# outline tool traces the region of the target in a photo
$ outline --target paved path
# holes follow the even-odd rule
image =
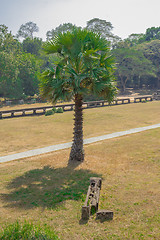
[[[72,143],[70,142],[68,143],[60,144],[42,148],[38,149],[31,150],[24,152],[19,153],[0,157],[0,163],[9,161],[16,160],[23,158],[34,156],[42,154],[47,153],[54,151],[70,148]],[[96,137],[89,138],[84,140],[84,144],[88,144],[104,140],[122,136],[130,134],[135,133],[141,132],[147,130],[158,128],[160,127],[160,124],[154,124],[156,125],[152,125],[144,127],[136,128],[128,130],[105,135]]]

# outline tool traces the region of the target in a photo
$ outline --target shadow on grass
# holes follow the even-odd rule
[[[101,176],[89,170],[75,170],[76,165],[70,164],[66,167],[56,169],[46,165],[43,169],[35,169],[27,172],[23,175],[12,180],[12,182],[8,184],[8,190],[11,192],[7,194],[1,194],[1,197],[6,204],[6,207],[15,207],[29,209],[36,207],[41,207],[45,208],[45,207],[53,209],[57,207],[62,205],[67,200],[85,200],[89,183],[89,178],[94,176],[99,177]]]

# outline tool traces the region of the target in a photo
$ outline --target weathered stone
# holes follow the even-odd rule
[[[156,90],[158,91],[154,92],[152,96],[154,100],[160,100],[160,90]]]
[[[102,221],[108,220],[112,220],[113,218],[113,212],[108,210],[99,210],[96,214],[96,219],[100,219]]]
[[[91,178],[90,179],[90,187],[89,185],[88,190],[85,202],[83,207],[82,208],[82,219],[89,219],[90,214],[93,214],[97,212],[98,210],[99,198],[100,192],[102,181],[102,179],[100,178],[93,177]]]
[[[101,189],[102,179],[97,177],[91,177],[90,180],[90,186],[93,187],[97,187]]]
[[[88,220],[90,216],[90,206],[83,206],[82,209],[82,219],[84,220]]]

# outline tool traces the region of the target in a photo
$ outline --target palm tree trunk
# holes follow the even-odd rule
[[[74,122],[73,141],[71,149],[70,156],[69,160],[74,161],[83,161],[84,159],[83,139],[83,112],[82,105],[83,101],[82,96],[83,95],[77,94],[75,96],[75,107],[74,111],[75,111],[74,117],[75,115]]]

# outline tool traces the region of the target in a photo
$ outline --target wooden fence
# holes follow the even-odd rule
[[[29,108],[18,109],[12,110],[0,111],[0,119],[17,117],[32,116],[41,115],[45,114],[46,111],[52,109],[53,107],[57,107],[56,108],[60,107],[64,110],[62,111],[72,111],[74,107],[74,104],[62,104],[64,105],[47,106],[43,107]],[[110,105],[107,101],[100,101],[84,102],[83,104],[83,108],[86,109],[100,107],[111,106],[116,105],[134,103],[128,98],[124,98],[126,99],[118,99],[114,100]],[[134,102],[140,101],[138,102],[140,102],[144,99],[148,101],[152,101],[152,97],[148,96],[145,97],[135,98],[134,97]]]

